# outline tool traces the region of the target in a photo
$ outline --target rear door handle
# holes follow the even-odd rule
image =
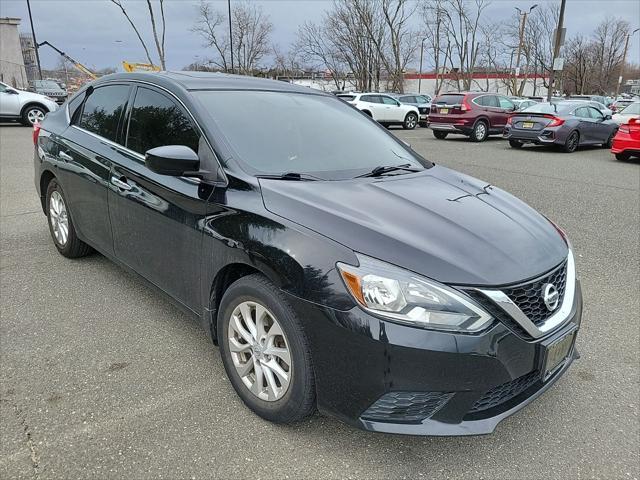
[[[126,182],[115,176],[111,176],[111,183],[117,187],[122,190],[128,191],[132,189],[132,186]]]

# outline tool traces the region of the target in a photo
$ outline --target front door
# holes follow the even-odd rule
[[[15,93],[8,93],[7,89],[9,88],[4,84],[0,83],[0,116],[17,116],[20,114],[19,95]]]
[[[187,145],[202,157],[207,155],[204,149],[208,149],[189,115],[175,99],[165,92],[149,87],[138,86],[135,94],[126,130],[126,150],[118,150],[111,173],[109,197],[110,215],[114,238],[114,247],[117,258],[188,307],[197,312],[201,307],[200,285],[202,230],[202,222],[210,189],[195,179],[157,174],[146,167],[144,161],[144,153],[150,149],[165,145]]]

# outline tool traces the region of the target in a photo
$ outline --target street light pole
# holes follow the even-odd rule
[[[626,59],[630,37],[640,30],[639,28],[630,33],[627,33],[625,41],[624,51],[622,59],[618,81],[616,85],[615,98],[617,98],[623,78],[623,74],[626,62]]]
[[[549,80],[549,85],[547,95],[547,102],[550,102],[552,94],[555,79],[555,75],[554,64],[557,57],[558,57],[561,45],[563,24],[565,8],[566,4],[566,0],[561,0],[561,5],[555,39],[551,70]]]
[[[517,51],[516,62],[516,66],[514,71],[513,82],[513,94],[515,95],[519,94],[516,92],[517,86],[517,77],[519,73],[520,60],[521,56],[521,52],[523,43],[527,16],[539,5],[535,4],[531,6],[528,12],[524,12],[517,7],[514,8],[518,11],[518,13],[521,18],[519,34],[519,42]]]
[[[231,72],[234,73],[234,69],[233,48],[232,28],[231,7],[230,0],[228,0],[228,9],[229,31],[230,50],[231,58]]]
[[[423,63],[423,59],[424,41],[428,38],[424,37],[421,42],[420,57],[419,77],[418,90],[418,94],[421,94],[421,85],[422,75]]]
[[[40,60],[39,55],[38,44],[35,33],[32,16],[30,5],[30,1],[26,0],[27,2],[28,11],[33,40],[39,76],[39,79],[42,80],[42,73]]]

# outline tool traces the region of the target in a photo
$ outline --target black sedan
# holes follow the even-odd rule
[[[35,128],[35,182],[55,247],[64,257],[79,258],[95,250],[144,278],[193,315],[218,346],[231,385],[249,408],[269,421],[287,423],[302,419],[318,409],[358,427],[376,431],[416,434],[461,435],[490,433],[500,421],[531,402],[560,378],[578,356],[574,346],[582,315],[582,296],[570,243],[560,228],[513,196],[493,186],[426,160],[367,116],[336,97],[278,81],[198,72],[111,74],[91,83]]]
[[[586,103],[570,102],[546,103],[536,104],[512,115],[507,122],[504,132],[504,137],[508,139],[512,148],[521,148],[524,144],[549,145],[559,146],[567,153],[574,152],[579,146],[590,145],[600,145],[606,148],[610,148],[618,126],[609,115],[605,115]]]

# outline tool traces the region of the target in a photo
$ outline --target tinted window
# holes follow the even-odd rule
[[[7,88],[5,84],[0,83],[0,93],[1,93],[5,92],[6,88]]]
[[[522,110],[523,113],[548,113],[546,114],[562,113],[566,112],[572,108],[573,108],[573,104],[568,104],[540,103],[535,103],[530,106],[523,109]]]
[[[234,150],[238,159],[250,173],[276,173],[292,172],[309,173],[326,179],[342,179],[365,173],[377,166],[409,164],[418,167],[430,165],[415,154],[392,135],[383,131],[375,124],[350,106],[334,97],[324,95],[255,91],[197,91],[192,93],[213,116],[218,128]]]
[[[375,95],[365,95],[361,97],[361,101],[372,103],[382,103],[382,102],[379,96]]]
[[[498,99],[500,108],[507,109],[513,109],[515,105],[514,104],[514,103],[505,97],[497,97]]]
[[[381,96],[382,102],[383,103],[387,105],[397,105],[398,102],[394,99],[390,97],[385,96]]]
[[[415,97],[418,103],[430,103],[431,99],[430,97],[420,96]]]
[[[591,118],[588,107],[580,107],[576,109],[574,114],[579,117],[582,118]]]
[[[355,96],[351,95],[340,95],[337,97],[345,101],[353,101],[355,98]]]
[[[405,103],[417,103],[414,96],[404,96],[399,98],[399,101]]]
[[[80,114],[83,101],[85,97],[85,93],[81,93],[69,101],[68,110],[72,125],[73,124],[77,123]]]
[[[199,136],[193,127],[186,113],[172,100],[163,94],[146,88],[138,88],[131,114],[128,133],[127,144],[128,148],[139,153],[144,154],[147,150],[164,145],[185,145],[198,152]]]
[[[116,141],[119,122],[125,107],[129,94],[129,86],[123,85],[114,85],[96,88],[86,100],[78,124],[82,128],[86,130],[97,134],[109,140]]]
[[[465,95],[455,94],[446,94],[440,96],[435,99],[435,103],[439,104],[454,105],[460,105]]]

